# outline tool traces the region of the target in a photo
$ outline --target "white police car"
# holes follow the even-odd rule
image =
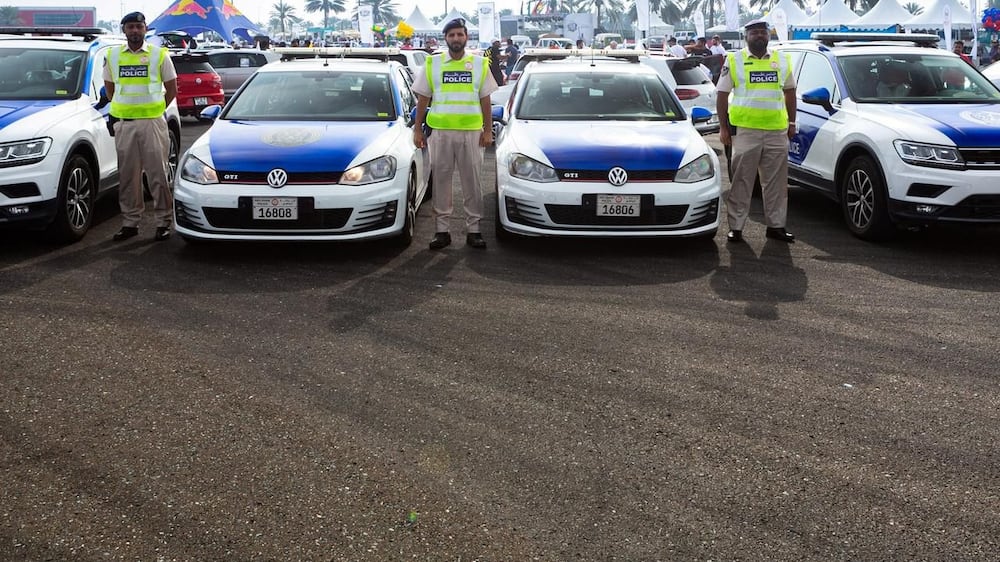
[[[510,117],[497,142],[497,236],[502,239],[512,233],[525,235],[629,237],[688,236],[713,236],[718,228],[721,187],[718,158],[692,124],[710,119],[712,113],[704,108],[693,109],[691,120],[654,69],[639,63],[596,61],[535,62],[527,66],[516,88]]]
[[[849,230],[861,239],[878,240],[893,234],[896,224],[924,225],[937,222],[970,223],[1000,223],[1000,89],[950,51],[926,47],[936,45],[937,36],[916,34],[816,34],[813,40],[776,46],[791,55],[796,67],[799,98],[797,116],[798,132],[789,144],[789,178],[792,183],[819,190],[839,202]]]
[[[124,41],[99,38],[103,30],[74,28],[0,28],[0,193],[0,227],[46,227],[56,239],[67,242],[81,239],[90,227],[97,198],[115,188],[119,184],[116,150],[107,128],[108,105],[101,102],[102,70],[107,49]],[[174,105],[167,112],[170,137],[170,168],[176,168],[180,134],[180,120]]]
[[[410,113],[416,106],[407,69],[394,62],[324,59],[309,59],[271,64],[260,68],[223,109],[216,105],[203,111],[203,116],[218,117],[212,127],[185,152],[175,182],[175,228],[185,240],[352,240],[395,236],[404,246],[412,240],[416,211],[430,184],[429,152],[413,145]]]

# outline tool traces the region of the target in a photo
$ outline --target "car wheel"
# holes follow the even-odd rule
[[[868,156],[858,156],[852,160],[845,171],[840,194],[841,207],[849,230],[856,236],[862,239],[875,241],[885,239],[891,234],[893,226],[888,214],[885,182],[875,162]]]
[[[91,225],[96,197],[96,186],[92,169],[87,159],[77,153],[71,157],[64,166],[61,176],[57,198],[57,210],[55,218],[49,229],[51,235],[60,242],[75,242],[84,236]]]
[[[515,235],[503,227],[501,220],[501,214],[500,210],[501,200],[501,196],[498,190],[496,190],[496,200],[494,221],[495,235],[498,242],[509,242],[513,240]]]
[[[407,188],[406,207],[404,224],[401,232],[395,239],[397,246],[405,248],[411,244],[414,236],[416,216],[416,177],[415,172],[411,171],[409,177]]]

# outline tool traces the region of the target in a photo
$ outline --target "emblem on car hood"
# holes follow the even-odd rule
[[[294,147],[314,143],[320,140],[322,136],[320,131],[312,128],[289,128],[283,129],[270,130],[261,135],[261,141],[267,144],[278,147]]]

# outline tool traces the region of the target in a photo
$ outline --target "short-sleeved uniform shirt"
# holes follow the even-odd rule
[[[729,57],[727,56],[724,60],[719,79],[716,85],[717,91],[721,93],[728,93],[732,91],[734,86],[729,66]],[[782,86],[782,90],[794,89],[796,85],[794,76],[794,72],[790,72]],[[743,55],[747,58],[758,58],[751,53],[748,49],[743,49]],[[769,48],[761,59],[769,59],[775,54]]]

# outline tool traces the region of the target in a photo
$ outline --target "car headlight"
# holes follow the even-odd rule
[[[216,184],[219,183],[216,170],[206,164],[194,156],[188,155],[185,159],[181,169],[181,177],[185,180],[204,185]]]
[[[342,175],[339,183],[346,185],[361,185],[385,181],[395,176],[396,168],[396,163],[395,158],[388,156],[383,156],[376,159],[349,169],[345,171]]]
[[[47,154],[52,144],[52,138],[41,138],[0,145],[0,167],[9,167],[33,164],[42,160]]]
[[[509,173],[513,176],[518,178],[536,182],[545,183],[558,181],[558,177],[554,168],[521,154],[513,154],[510,159],[509,168]]]
[[[673,181],[680,183],[692,183],[709,179],[714,176],[715,171],[711,159],[708,154],[704,154],[678,170]]]
[[[918,143],[908,141],[896,140],[894,146],[901,159],[905,162],[913,165],[946,168],[964,168],[964,162],[957,148],[937,145]]]

